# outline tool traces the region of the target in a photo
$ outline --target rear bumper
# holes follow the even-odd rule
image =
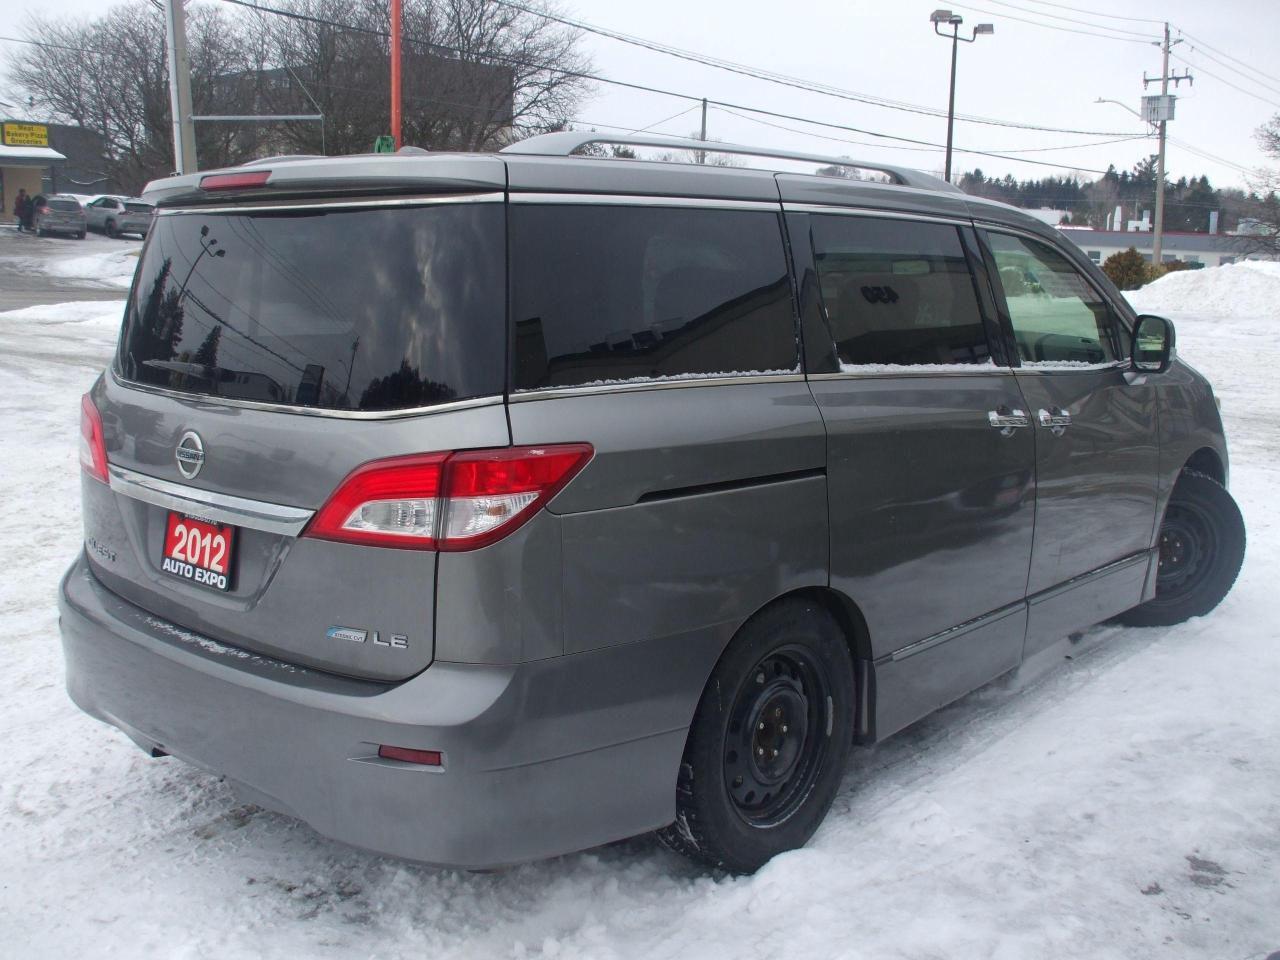
[[[398,686],[347,679],[261,657],[178,629],[117,597],[94,579],[82,555],[65,575],[60,588],[61,626],[70,698],[86,712],[121,729],[144,748],[162,750],[229,780],[246,799],[304,820],[325,836],[382,853],[447,866],[486,868],[557,855],[652,830],[674,819],[675,777],[689,722],[683,705],[621,702],[635,650],[607,651],[508,666],[439,663]],[[377,744],[443,751],[440,769],[377,759]],[[635,718],[651,729],[666,715],[684,718],[675,728],[638,730]]]

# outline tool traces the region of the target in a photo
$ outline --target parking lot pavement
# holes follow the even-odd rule
[[[91,233],[83,240],[61,236],[38,237],[31,233],[19,232],[11,225],[0,225],[0,312],[32,306],[79,300],[120,300],[124,294],[119,284],[94,276],[81,277],[51,274],[47,269],[52,261],[92,260],[95,255],[129,251],[140,246],[136,240],[114,240]]]

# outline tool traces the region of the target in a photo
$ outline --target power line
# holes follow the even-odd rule
[[[1192,42],[1208,50],[1213,51],[1230,60],[1272,81],[1280,82],[1280,77],[1265,73],[1257,68],[1214,47],[1179,28],[1179,34]]]
[[[940,146],[929,141],[900,137],[860,128],[835,124],[724,101],[718,101],[689,94],[626,81],[621,81],[582,71],[575,71],[543,64],[533,64],[523,61],[528,65],[574,77],[606,83],[640,91],[700,102],[704,98],[710,104],[783,119],[829,127],[887,140],[930,146]],[[222,0],[236,5],[330,26],[346,30],[345,24],[263,6],[244,0]],[[411,37],[405,37],[406,41],[440,49],[457,50],[441,44],[434,44]],[[386,37],[386,32],[360,27],[354,29],[360,32]],[[1062,129],[1053,132],[1070,132],[1086,135],[1107,135],[1094,132]],[[992,153],[987,155],[1001,159],[1019,159]],[[493,54],[492,60],[512,59]],[[1069,169],[1078,169],[1064,165],[1044,164]],[[511,6],[520,7],[505,0],[496,0]],[[1127,132],[1117,136],[1131,136]]]
[[[1164,20],[1119,15],[1097,11],[1087,10],[1076,7],[1044,0],[1026,0],[1041,6],[1046,6],[1065,10],[1079,14],[1133,22],[1157,24],[1163,24]]]
[[[542,11],[512,0],[491,0],[496,4],[570,27],[654,52],[760,80],[867,105],[936,117],[945,117],[948,113],[940,109],[840,88],[719,58],[617,31],[577,19]],[[957,114],[955,119],[966,122],[1054,133],[1066,133],[1089,136],[1124,136],[1129,134],[1109,131],[1090,131],[1049,127],[977,116]],[[613,82],[601,77],[603,83]]]
[[[1280,108],[1280,101],[1268,99],[1268,98],[1238,85],[1217,74],[1210,72],[1201,65],[1179,54],[1170,52],[1170,55],[1186,64],[1196,67],[1198,71],[1223,83],[1235,90],[1269,105]]]
[[[1154,36],[1148,40],[1126,37],[1046,23],[997,11],[990,10],[964,3],[957,3],[958,7],[980,13],[1021,22],[1042,28],[1124,42],[1146,44],[1155,42]]]
[[[4,36],[0,36],[0,41],[4,41],[23,44],[28,44],[40,47],[55,49],[59,49],[86,54],[94,52],[86,49],[61,44]]]
[[[1280,96],[1280,88],[1274,87],[1263,81],[1257,79],[1246,72],[1232,65],[1208,52],[1207,48],[1191,43],[1187,48],[1198,56],[1204,57],[1222,66],[1245,80]]]
[[[769,122],[738,113],[733,110],[718,108],[720,112],[777,129],[825,140],[863,146],[878,146],[887,149],[927,152],[937,152],[945,150],[945,146],[909,146],[893,147],[837,137],[833,137]],[[1148,139],[1147,135],[1132,136],[1085,143],[1051,147],[1016,149],[965,150],[961,151],[986,155],[995,153],[1012,154],[1047,152],[1072,149],[1079,149],[1130,141]]]
[[[1002,0],[983,0],[985,2],[1031,14],[1080,25],[1088,26],[1117,33],[1124,34],[1145,39],[1151,39],[1150,35],[1144,32],[1135,31],[1117,27],[1108,27],[1091,21],[1078,19],[1061,15],[1028,8]]]

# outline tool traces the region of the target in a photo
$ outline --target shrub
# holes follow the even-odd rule
[[[1154,268],[1148,265],[1141,254],[1133,246],[1129,249],[1112,255],[1106,259],[1102,265],[1102,269],[1117,287],[1122,290],[1136,290],[1155,277],[1148,276]]]

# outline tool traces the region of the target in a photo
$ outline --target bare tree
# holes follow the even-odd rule
[[[589,60],[577,52],[580,35],[553,21],[485,0],[409,0],[404,4],[402,109],[404,142],[434,149],[488,150],[532,134],[563,127],[588,91]],[[387,4],[381,0],[277,0],[272,6],[295,16],[253,14],[267,45],[261,92],[265,112],[290,113],[313,107],[325,116],[323,131],[315,124],[287,124],[279,130],[284,149],[320,153],[322,145],[330,154],[367,151],[377,135],[389,133],[389,25]]]
[[[270,6],[291,16],[216,5],[192,5],[187,16],[195,114],[323,114],[324,124],[300,121],[197,124],[197,158],[202,168],[238,163],[255,156],[278,152],[345,153],[369,151],[377,135],[389,132],[389,21],[385,0],[275,0]],[[403,54],[403,129],[405,142],[435,149],[491,149],[535,133],[563,128],[589,90],[590,63],[579,51],[579,32],[540,16],[486,0],[406,0]],[[51,15],[30,19],[25,34],[43,45],[22,48],[7,57],[6,78],[15,95],[34,97],[35,107],[53,119],[95,130],[105,138],[107,174],[129,192],[173,169],[164,13],[147,0],[128,0],[90,22]]]
[[[1280,258],[1280,169],[1271,168],[1259,171],[1249,182],[1251,193],[1244,205],[1239,226],[1239,245],[1243,252]],[[1265,155],[1280,161],[1280,113],[1256,130],[1256,139]]]
[[[103,135],[106,173],[125,190],[136,191],[148,180],[173,170],[164,17],[153,6],[139,0],[115,7],[96,20],[85,21],[49,16],[33,17],[25,33],[43,44],[22,48],[9,56],[6,73],[9,83],[34,99],[34,107],[55,120],[83,126]],[[226,103],[221,78],[244,67],[245,41],[234,19],[217,7],[193,7],[188,21],[193,103],[197,114],[208,109],[231,113],[238,105]],[[197,132],[198,157],[205,167],[237,162],[245,155],[233,132],[201,127]]]

